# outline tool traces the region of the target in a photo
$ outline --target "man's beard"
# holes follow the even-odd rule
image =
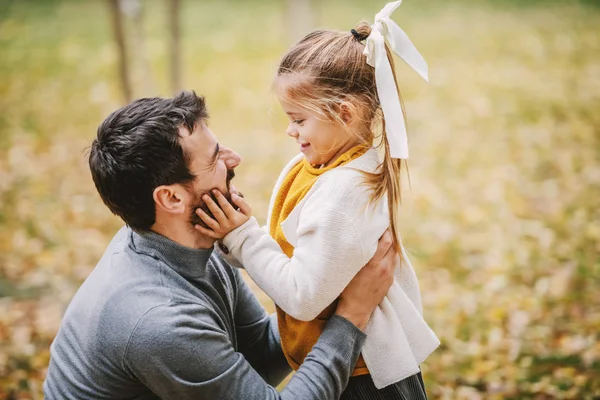
[[[192,203],[191,212],[189,220],[192,226],[199,225],[205,228],[210,229],[204,221],[197,215],[196,210],[199,208],[212,218],[215,219],[213,214],[202,199],[202,196],[207,195],[220,207],[216,197],[211,190],[207,192],[194,194],[194,199]],[[233,203],[231,196],[230,185],[231,180],[235,177],[235,173],[233,169],[227,171],[226,185],[227,191],[222,193],[226,200],[237,210],[237,206]],[[241,197],[244,197],[240,192],[236,193]]]

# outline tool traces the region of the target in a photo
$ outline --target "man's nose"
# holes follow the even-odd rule
[[[221,145],[220,148],[220,157],[224,162],[228,170],[233,169],[239,165],[242,161],[241,157],[238,153],[231,149],[225,146]]]

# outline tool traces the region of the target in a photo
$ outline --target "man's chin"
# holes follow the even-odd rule
[[[192,211],[190,216],[189,221],[192,226],[199,225],[207,229],[210,229],[202,219],[197,215],[196,210],[199,208],[205,212],[209,216],[214,219],[214,216],[212,212],[208,207],[200,198],[205,194],[209,195],[213,202],[219,205],[218,201],[212,190],[199,196],[197,201],[195,205],[191,209]],[[222,192],[223,195],[228,202],[235,208],[237,208],[233,203],[231,197],[232,192],[229,190],[226,192]],[[238,191],[237,195],[243,197]]]
[[[245,196],[240,192],[239,192],[237,188],[233,185],[229,183],[227,185],[229,193],[231,194],[235,194],[243,198]]]

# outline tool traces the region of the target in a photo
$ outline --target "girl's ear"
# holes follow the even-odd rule
[[[355,108],[353,104],[350,103],[345,101],[340,104],[340,117],[345,124],[350,125],[354,117]]]

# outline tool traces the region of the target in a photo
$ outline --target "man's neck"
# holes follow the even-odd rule
[[[183,246],[196,249],[207,249],[212,248],[215,242],[214,239],[203,236],[198,232],[187,222],[180,223],[164,224],[157,222],[151,228],[151,230]]]

